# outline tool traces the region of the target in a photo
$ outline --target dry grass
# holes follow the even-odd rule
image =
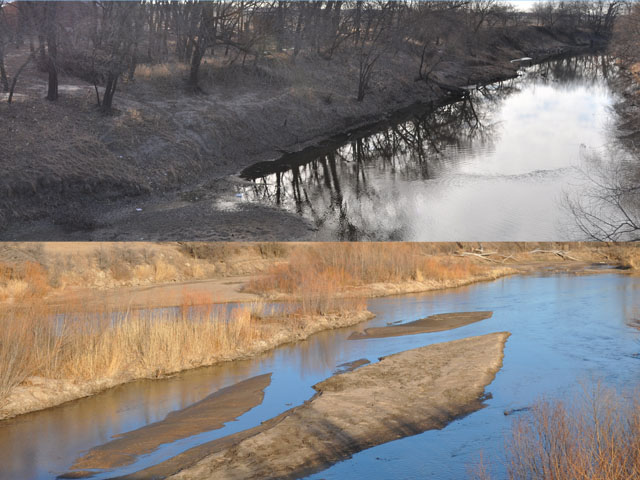
[[[514,480],[611,480],[640,478],[640,402],[635,394],[630,400],[612,390],[597,385],[585,391],[584,395],[566,402],[559,400],[544,400],[537,403],[529,414],[515,421],[506,445],[507,466],[508,478]],[[485,479],[490,478],[482,464],[473,476]]]
[[[54,311],[37,302],[23,303],[18,307],[0,310],[0,397],[6,397],[12,388],[31,376],[59,379],[90,380],[127,375],[147,376],[204,364],[213,357],[218,357],[253,341],[259,329],[253,329],[251,311],[241,308],[232,311],[228,318],[222,317],[207,309],[189,307],[187,303],[181,309],[156,312],[118,312],[106,310],[88,313],[78,309],[61,317]]]
[[[288,250],[285,244],[271,243],[247,244],[217,242],[213,243],[189,243],[171,244],[149,243],[126,244],[122,243],[81,244],[79,249],[61,247],[57,244],[10,243],[0,244],[0,302],[20,302],[25,298],[46,296],[51,291],[74,287],[111,288],[125,286],[146,285],[195,280],[233,275],[246,275],[265,268],[266,264],[277,261],[285,256]]]
[[[221,306],[214,306],[212,298],[207,294],[184,291],[182,304],[177,308],[119,311],[108,309],[86,311],[82,304],[66,304],[63,313],[36,299],[28,300],[0,309],[0,402],[29,377],[83,381],[153,377],[248,355],[274,346],[287,337],[290,341],[298,331],[309,329],[314,320],[309,314],[309,305],[292,304],[286,309],[276,310],[262,303],[243,305],[228,310]],[[363,310],[366,305],[363,301],[345,300],[326,305],[331,310],[323,310],[315,304],[312,314],[332,314]]]
[[[117,244],[113,243],[83,244],[79,251],[61,248],[56,244],[9,243],[0,244],[0,302],[18,302],[25,298],[42,297],[53,291],[70,287],[111,288],[217,278],[238,275],[255,275],[269,270],[271,275],[252,283],[251,289],[263,293],[295,293],[296,289],[318,290],[320,283],[331,283],[340,288],[382,282],[390,283],[407,281],[453,283],[478,276],[487,276],[504,259],[504,266],[522,263],[567,262],[553,252],[564,251],[572,258],[586,262],[606,262],[637,270],[640,266],[640,247],[632,244],[577,243],[484,243],[484,251],[497,253],[486,260],[471,257],[461,258],[456,255],[460,252],[473,252],[479,247],[479,243],[408,243],[352,244],[321,243],[311,244],[214,242],[186,242],[177,244],[147,243]]]
[[[638,270],[640,267],[640,249],[634,244],[623,244],[621,245],[615,245],[610,248],[607,253],[610,261],[624,268],[632,270]]]
[[[324,243],[298,246],[291,254],[286,264],[276,265],[269,274],[252,282],[248,288],[261,293],[279,292],[299,295],[302,292],[315,292],[320,295],[335,294],[348,287],[378,283],[398,283],[408,281],[424,281],[429,280],[442,281],[467,279],[488,272],[490,268],[471,259],[448,256],[435,256],[431,254],[434,247],[428,244],[412,243]]]

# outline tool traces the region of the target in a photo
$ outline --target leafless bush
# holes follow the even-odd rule
[[[640,404],[635,396],[630,400],[609,389],[596,385],[579,398],[566,402],[558,400],[544,400],[536,404],[530,413],[515,422],[506,447],[509,479],[553,480],[587,480],[598,479],[605,480],[638,478],[640,474]]]

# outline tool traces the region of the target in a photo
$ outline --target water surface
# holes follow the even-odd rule
[[[378,315],[374,320],[355,327],[320,333],[303,342],[285,346],[253,359],[194,370],[163,380],[133,382],[92,397],[0,423],[0,479],[52,478],[68,470],[75,459],[91,447],[108,442],[113,436],[163,419],[168,412],[187,407],[219,389],[259,374],[273,372],[272,381],[261,404],[223,427],[163,446],[127,467],[99,473],[95,478],[106,478],[142,469],[204,442],[252,427],[310,398],[314,393],[312,385],[330,376],[343,364],[365,358],[375,363],[379,357],[429,344],[500,331],[510,331],[512,335],[507,342],[503,367],[487,390],[494,397],[487,401],[487,408],[454,422],[441,431],[429,432],[373,448],[318,474],[313,478],[464,478],[467,464],[475,462],[481,449],[490,454],[501,451],[503,439],[513,417],[503,415],[504,410],[528,406],[541,395],[566,397],[579,388],[577,382],[594,378],[616,387],[636,386],[640,383],[639,332],[626,324],[635,316],[640,305],[640,279],[623,275],[601,274],[586,276],[519,276],[453,290],[371,300],[368,308]],[[452,331],[379,339],[347,340],[352,332],[397,321],[408,322],[437,313],[493,310],[493,317]]]
[[[314,156],[306,152],[303,163],[289,155],[284,163],[261,164],[260,174],[250,167],[244,174],[255,185],[238,188],[244,201],[274,205],[305,217],[315,226],[318,240],[508,241],[579,240],[583,235],[575,229],[572,217],[562,206],[564,193],[579,188],[577,169],[582,166],[587,156],[599,153],[611,142],[611,132],[615,119],[612,109],[615,97],[607,82],[617,73],[606,56],[582,56],[546,62],[523,70],[520,77],[474,90],[468,99],[447,105],[366,137],[353,139],[332,151]]]

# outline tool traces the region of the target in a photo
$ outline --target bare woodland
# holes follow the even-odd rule
[[[256,63],[263,57],[275,54],[284,54],[293,61],[301,54],[315,55],[329,62],[337,55],[346,55],[358,68],[358,78],[354,90],[359,101],[364,99],[377,63],[401,50],[409,52],[416,57],[416,79],[427,79],[429,70],[447,48],[474,49],[502,33],[502,29],[530,24],[552,29],[586,29],[598,35],[608,36],[612,32],[615,19],[625,4],[621,1],[542,2],[530,13],[524,13],[495,0],[407,1],[263,1],[153,1],[35,2],[0,2],[0,79],[3,89],[12,93],[22,70],[7,72],[3,59],[5,50],[28,42],[31,53],[26,62],[35,61],[49,76],[46,98],[51,101],[58,100],[58,71],[66,71],[96,85],[96,102],[103,112],[111,112],[119,81],[135,81],[136,66],[141,63],[154,64],[175,61],[189,65],[184,87],[194,92],[203,92],[199,82],[201,65],[212,57],[223,57],[227,63]],[[455,25],[455,37],[449,32]]]

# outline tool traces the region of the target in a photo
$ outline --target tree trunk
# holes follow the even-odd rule
[[[102,109],[103,113],[111,113],[112,107],[113,98],[115,94],[119,75],[112,72],[109,72],[103,97],[102,104]]]
[[[58,98],[58,83],[57,60],[57,45],[56,22],[56,9],[57,5],[53,2],[48,2],[46,6],[46,23],[47,45],[47,53],[48,89],[47,100],[52,101],[56,101]]]
[[[28,64],[34,57],[36,53],[31,53],[27,59],[20,67],[14,76],[10,87],[9,92],[8,103],[11,104],[12,102],[13,95],[14,91],[18,78],[24,69]]]
[[[361,24],[362,4],[363,4],[362,0],[358,0],[356,4],[356,10],[354,22],[354,28],[355,32],[354,41],[355,45],[358,45],[360,40]]]
[[[57,69],[54,57],[49,56],[48,61],[47,70],[48,68],[48,87],[47,100],[52,101],[56,101],[58,98],[58,78]]]
[[[276,26],[275,30],[276,42],[276,50],[279,52],[283,51],[284,45],[285,17],[285,1],[280,0],[277,7],[276,14]]]
[[[4,60],[4,47],[1,43],[0,46],[0,82],[2,83],[2,87],[4,92],[8,92],[9,90],[9,85],[5,67]]]
[[[204,51],[200,43],[200,39],[194,42],[194,49],[191,62],[190,74],[189,76],[188,85],[195,91],[199,91],[198,79],[199,81],[199,70],[203,56],[204,56]]]
[[[300,10],[296,27],[295,33],[295,37],[294,52],[292,56],[297,57],[301,47],[302,41],[302,25],[305,17],[306,3],[299,6]]]

